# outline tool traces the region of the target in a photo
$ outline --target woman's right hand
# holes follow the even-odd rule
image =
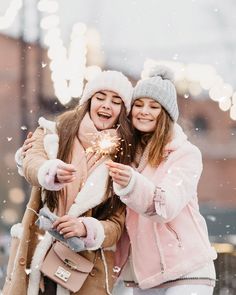
[[[64,163],[63,162],[58,165],[56,176],[56,182],[63,183],[68,183],[73,182],[76,178],[75,173],[76,175],[76,168],[73,166],[75,165]]]
[[[27,150],[28,151],[31,147],[32,149],[33,143],[36,140],[32,137],[33,135],[33,133],[31,132],[29,132],[26,139],[25,140],[23,144],[21,154],[22,158],[25,158]]]

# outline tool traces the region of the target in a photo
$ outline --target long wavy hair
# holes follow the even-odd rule
[[[57,123],[57,131],[59,138],[59,146],[57,158],[67,163],[71,163],[72,155],[72,151],[74,140],[78,135],[80,125],[86,113],[90,111],[91,99],[90,99],[81,106],[76,107],[72,110],[67,111],[57,117],[56,121]],[[132,162],[134,153],[133,150],[134,149],[133,140],[129,119],[127,117],[126,110],[124,104],[122,103],[119,118],[118,116],[117,126],[120,125],[117,131],[120,138],[121,138],[119,150],[113,157],[114,161],[128,165]],[[109,177],[105,194],[107,200],[95,208],[93,210],[93,216],[99,219],[104,219],[108,217],[120,208],[124,208],[124,206],[121,202],[118,197],[114,195],[111,177]],[[45,190],[45,202],[52,212],[56,207],[57,209],[59,196],[63,194],[63,190],[58,192]]]
[[[147,145],[149,145],[148,163],[153,167],[157,167],[163,160],[166,156],[164,151],[166,146],[171,140],[173,132],[173,122],[170,117],[166,110],[162,108],[156,122],[156,126],[154,131],[149,133],[145,133],[135,129],[134,130],[135,154],[141,147],[142,153]]]

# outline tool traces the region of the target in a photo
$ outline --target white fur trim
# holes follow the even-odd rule
[[[106,187],[108,178],[108,170],[105,164],[105,159],[90,175],[87,179],[84,186],[82,188],[75,199],[68,213],[68,215],[76,217],[81,216],[82,214],[98,205],[103,201],[104,195],[106,191]]]
[[[17,165],[19,175],[24,176],[23,169],[22,170],[23,162],[22,151],[22,147],[18,149],[15,154],[15,161]]]
[[[23,227],[21,223],[16,223],[18,224],[15,224],[11,227],[10,234],[12,238],[17,238],[21,239],[21,238],[23,234]]]
[[[70,295],[70,291],[69,290],[62,287],[61,285],[57,284],[57,288],[56,295]]]
[[[105,238],[104,228],[101,222],[98,220],[92,217],[83,217],[79,219],[84,223],[88,234],[88,243],[91,245],[86,245],[88,251],[89,250],[96,250],[100,248]],[[87,239],[85,236],[85,238],[81,237],[82,240],[84,240],[85,244]]]
[[[56,133],[56,123],[52,121],[48,120],[43,117],[40,117],[38,121],[40,127],[46,129],[47,129],[53,133]]]
[[[126,108],[127,113],[129,113],[131,106],[131,101],[133,92],[133,88],[131,83],[126,76],[123,75],[123,73],[116,71],[103,71],[94,78],[87,82],[82,97],[79,102],[80,106],[81,105],[89,99],[97,92],[103,90],[107,90],[115,92],[120,96],[123,101]]]
[[[113,186],[115,194],[116,194],[121,197],[126,196],[128,194],[133,190],[136,179],[136,174],[137,172],[133,170],[130,166],[131,172],[132,170],[132,175],[130,180],[128,184],[125,188],[121,188],[121,186],[113,182]]]
[[[56,159],[57,157],[58,150],[59,146],[59,138],[57,134],[48,134],[44,136],[44,148],[47,154],[49,159]]]
[[[39,168],[38,173],[38,180],[40,185],[44,188],[48,190],[54,191],[58,191],[62,189],[64,186],[64,184],[58,183],[55,182],[55,178],[58,164],[62,163],[62,161],[58,159],[51,159],[53,160],[49,160],[45,161],[43,165]]]
[[[29,283],[28,288],[27,295],[38,295],[41,275],[41,273],[40,269],[45,256],[52,243],[53,239],[51,235],[48,233],[46,233],[43,239],[40,241],[35,250],[34,256],[33,256],[31,264],[31,272],[29,276]]]

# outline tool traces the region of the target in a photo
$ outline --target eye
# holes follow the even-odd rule
[[[96,97],[96,99],[100,101],[104,100],[104,98],[100,97]]]
[[[121,104],[121,101],[112,101],[114,104],[119,105]]]
[[[137,107],[142,107],[142,104],[140,103],[134,103],[134,106]]]

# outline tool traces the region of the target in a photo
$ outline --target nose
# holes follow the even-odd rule
[[[147,106],[143,106],[141,110],[141,113],[144,115],[148,115],[149,113],[148,107]]]
[[[102,106],[102,107],[106,109],[110,109],[111,108],[111,104],[109,100],[104,100]]]

